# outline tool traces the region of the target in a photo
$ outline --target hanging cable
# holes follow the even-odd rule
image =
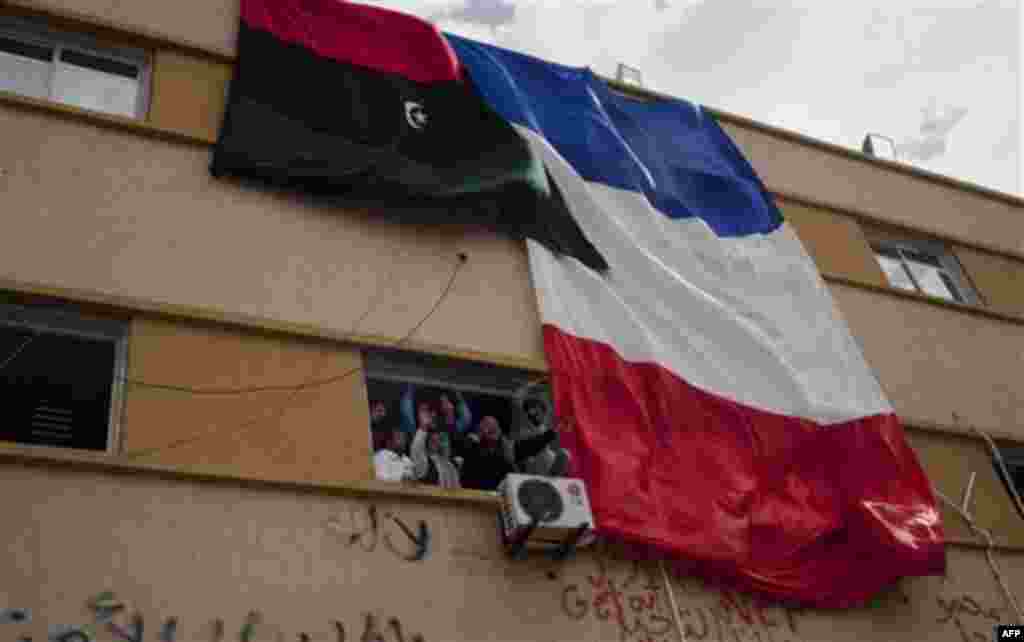
[[[664,558],[659,559],[659,566],[672,612],[674,625],[680,642],[684,642],[687,638],[680,621],[679,616],[679,612],[669,574],[666,571]]]
[[[38,335],[34,333],[29,336],[7,357],[0,364],[0,371],[2,371],[20,355],[30,343],[34,341]]]
[[[1021,516],[1024,517],[1024,504],[1018,490],[1015,485],[999,449],[992,438],[985,432],[971,424],[970,429],[986,442],[992,457],[994,458],[1007,485],[1009,487],[1010,493]],[[959,426],[961,423],[959,415],[953,412],[953,417],[955,425]]]
[[[348,376],[350,371],[339,375],[297,384],[276,384],[242,387],[204,387],[200,388],[180,385],[156,383],[125,377],[120,380],[132,385],[201,396],[225,396],[255,393],[285,391],[330,385]],[[389,347],[399,347],[412,338],[415,334],[432,316],[451,291],[458,273],[467,260],[465,253],[458,253],[458,262],[441,294],[427,314],[404,336]],[[376,297],[373,297],[367,309],[357,320],[350,332],[351,335],[373,310]]]
[[[971,514],[933,486],[933,492],[962,518],[973,533],[982,537],[985,541],[985,555],[991,570],[1004,595],[1005,600],[1013,610],[1017,621],[1024,621],[1024,615],[1018,602],[996,562],[993,550],[995,545],[990,531],[978,525]]]
[[[291,390],[292,392],[282,405],[275,418],[278,422],[299,392],[341,381],[362,370],[362,366],[357,366],[338,375],[321,379],[312,379],[302,383],[285,386],[264,386],[253,388],[220,389],[214,393],[204,390],[196,394],[241,394],[255,391],[278,390]],[[226,434],[239,435],[253,428],[261,418],[257,418],[244,423],[239,427],[226,432],[215,428],[198,434],[176,440],[166,445],[127,453],[122,456],[131,459],[139,458],[190,444],[215,434]],[[465,254],[459,253],[457,263],[445,287],[426,315],[405,335],[392,345],[398,347],[407,341],[430,319],[450,293],[459,272],[467,259]]]

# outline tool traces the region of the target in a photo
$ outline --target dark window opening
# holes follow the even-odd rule
[[[5,401],[5,417],[0,426],[0,440],[24,444],[102,451],[109,449],[118,357],[118,343],[115,337],[94,336],[51,326],[11,323],[9,319],[0,318],[0,390]]]
[[[1009,479],[1003,473],[1002,469],[997,461],[993,457],[993,464],[996,469],[997,475],[1001,479],[1008,494],[1012,497],[1014,488],[1020,496],[1024,496],[1024,448],[1020,447],[1013,448],[1000,448],[1000,453],[1009,475]],[[1021,513],[1019,506],[1017,510],[1021,517],[1024,518],[1024,513]],[[1017,506],[1015,500],[1013,505]]]
[[[570,468],[570,455],[560,442],[559,427],[546,385],[536,381],[538,375],[521,370],[391,350],[376,350],[366,353],[366,379],[370,408],[370,429],[377,480],[416,482],[454,488],[494,491],[507,474],[516,473],[546,476],[564,476]]]
[[[26,58],[47,62],[52,61],[54,49],[51,47],[36,45],[0,36],[0,52],[2,52]]]
[[[134,79],[138,76],[138,68],[137,66],[79,52],[74,50],[65,49],[60,54],[61,61],[81,67]]]

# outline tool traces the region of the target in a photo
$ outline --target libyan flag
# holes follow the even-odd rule
[[[368,206],[405,222],[486,224],[516,238],[531,238],[559,255],[572,256],[594,270],[606,270],[606,262],[572,218],[561,194],[527,141],[481,99],[445,38],[433,25],[407,14],[335,0],[241,0],[238,58],[230,88],[227,108],[210,169],[215,177],[232,176],[340,200],[350,206]]]

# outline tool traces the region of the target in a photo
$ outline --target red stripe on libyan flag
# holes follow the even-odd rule
[[[563,421],[562,444],[573,453],[573,475],[585,479],[599,532],[619,540],[643,545],[698,564],[693,570],[774,599],[792,600],[819,607],[846,607],[862,603],[902,576],[941,574],[945,567],[943,531],[931,487],[893,414],[880,414],[829,425],[752,408],[696,388],[658,364],[626,362],[607,345],[544,326],[545,349],[551,368],[556,406]]]
[[[380,8],[335,0],[241,0],[241,20],[251,28],[266,31],[282,41],[304,47],[323,57],[373,70],[400,75],[417,82],[430,83],[457,80],[461,78],[457,57],[439,30],[431,24],[414,16]]]

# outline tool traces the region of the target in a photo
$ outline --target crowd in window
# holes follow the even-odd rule
[[[416,482],[451,488],[495,490],[507,474],[517,472],[536,475],[563,476],[569,471],[569,453],[560,446],[551,406],[535,385],[525,387],[513,401],[476,394],[470,398],[459,390],[431,390],[407,383],[402,385],[398,400],[388,399],[386,393],[376,397],[373,392],[382,388],[371,386],[370,413],[376,475],[381,480]]]

